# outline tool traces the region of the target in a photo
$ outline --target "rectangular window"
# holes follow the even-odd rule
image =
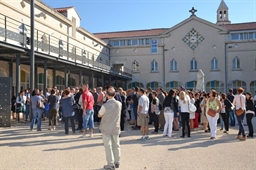
[[[121,46],[125,46],[125,40],[120,40],[119,45]]]
[[[138,45],[138,41],[139,40],[135,39],[133,41],[132,39],[132,44],[133,46]]]
[[[253,39],[253,33],[249,33],[249,39]]]
[[[131,46],[131,40],[127,40],[127,45],[130,46]]]
[[[231,39],[234,40],[239,40],[239,34],[231,34]]]
[[[158,52],[158,48],[157,41],[158,40],[155,39],[151,40],[151,53],[157,53]]]
[[[248,34],[246,33],[244,33],[244,38],[243,36],[244,40],[246,40],[248,39]]]
[[[243,40],[243,33],[240,33],[240,40]]]
[[[144,39],[139,39],[139,45],[144,45]]]
[[[148,39],[144,40],[147,42],[144,44],[149,45],[150,44],[150,40]]]
[[[113,46],[119,46],[119,40],[115,40],[114,42],[113,40]]]

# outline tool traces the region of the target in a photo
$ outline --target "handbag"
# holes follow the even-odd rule
[[[239,116],[243,114],[244,112],[245,111],[241,108],[240,107],[237,111],[236,109],[236,115]],[[241,97],[240,98],[240,103],[242,107]]]
[[[211,108],[209,108],[207,113],[209,116],[214,117],[216,116],[217,112]],[[209,100],[207,100],[207,106],[209,107]]]
[[[188,108],[189,112],[195,112],[197,109],[195,105],[189,102],[188,103]]]
[[[43,103],[40,98],[39,98],[37,102],[37,108],[41,109],[45,109],[45,105]]]
[[[72,107],[74,109],[80,109],[79,105],[77,104],[73,104]]]

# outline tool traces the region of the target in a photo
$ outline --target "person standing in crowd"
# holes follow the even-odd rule
[[[142,140],[143,141],[149,139],[148,133],[149,131],[148,127],[149,117],[148,111],[149,109],[149,100],[145,93],[145,90],[143,88],[139,89],[139,92],[138,92],[140,96],[138,106],[139,106],[138,109],[137,113],[139,118],[139,123],[141,127],[141,129],[142,137],[138,140]]]
[[[190,112],[190,129],[193,130],[194,130],[194,124],[195,116],[195,112]],[[194,93],[191,91],[188,92],[190,98],[190,102],[191,104],[195,104],[195,102]]]
[[[11,99],[12,101],[12,108],[11,106],[12,115],[13,119],[16,119],[17,115],[16,114],[16,94],[14,94]]]
[[[159,123],[160,129],[162,131],[163,131],[165,123],[164,112],[164,111],[163,107],[160,107]],[[164,103],[165,96],[162,89],[160,88],[159,87],[156,91],[157,93],[157,97],[159,100],[159,105],[162,106],[163,106],[163,101]]]
[[[123,94],[123,90],[120,86],[120,88],[118,88],[118,94],[120,95],[122,102],[121,100],[122,106],[121,115],[120,119],[120,123],[121,131],[124,131],[125,115],[126,105],[126,99],[124,95]]]
[[[104,101],[105,95],[103,91],[103,88],[102,87],[98,87],[97,90],[98,95],[96,105],[97,103],[97,110],[99,111],[104,102],[103,99]],[[99,123],[100,122],[100,118],[96,117],[98,118],[94,121],[97,122]]]
[[[57,125],[57,112],[58,106],[57,108],[58,102],[58,97],[56,96],[56,92],[53,88],[53,90],[51,90],[51,94],[52,95],[48,96],[48,100],[47,100],[49,104],[49,130],[55,130]]]
[[[233,104],[235,105],[235,109],[236,111],[240,109],[242,109],[245,113],[246,108],[245,103],[246,99],[244,95],[243,96],[244,89],[240,87],[237,90],[238,94],[235,95],[234,98]],[[244,112],[243,114],[239,115],[236,114],[238,123],[239,125],[239,130],[238,134],[237,139],[239,139],[243,141],[247,140],[246,139],[246,138],[243,122],[245,114]],[[242,138],[241,136],[242,134]]]
[[[252,118],[253,118],[255,113],[254,110],[254,104],[253,99],[251,93],[247,92],[246,95],[246,118],[249,131],[249,133],[247,137],[249,138],[253,138],[254,131],[252,123]]]
[[[71,94],[70,95],[70,91],[71,90],[67,89],[64,91],[64,95],[61,100],[62,109],[63,109],[62,111],[65,123],[65,134],[68,134],[69,132],[69,127],[68,123],[70,119],[72,130],[72,132],[75,133],[75,126],[74,119],[75,113],[73,108],[74,100]]]
[[[42,113],[43,115],[44,109],[38,107],[38,103],[40,102],[44,103],[45,101],[41,96],[39,91],[40,90],[36,89],[32,92],[31,102],[32,106],[32,111],[33,117],[30,124],[30,128],[31,132],[33,130],[33,126],[36,119],[37,119],[37,131],[41,131]]]
[[[217,126],[217,122],[219,115],[221,107],[221,105],[220,101],[216,98],[217,96],[217,92],[215,90],[211,90],[211,92],[209,94],[210,98],[207,100],[206,107],[206,116],[208,120],[210,128],[211,135],[210,139],[216,139]],[[213,114],[212,115],[210,114],[211,110]]]
[[[175,96],[175,91],[172,89],[171,89],[168,94],[168,95],[164,100],[163,105],[164,111],[165,123],[163,135],[164,136],[172,137],[173,121],[174,116],[174,112],[178,112],[178,101],[176,97]],[[168,130],[168,134],[167,132]]]
[[[255,90],[253,99],[254,101],[254,110],[253,110],[255,114],[256,112],[256,92]]]
[[[194,128],[198,128],[199,126],[199,116],[201,113],[201,109],[200,104],[201,102],[200,97],[200,93],[196,93],[195,96],[195,105],[197,109],[196,108],[194,123]]]
[[[120,132],[120,113],[122,109],[122,104],[118,101],[114,99],[115,94],[116,96],[115,89],[111,86],[110,86],[107,91],[107,98],[108,98],[107,102],[102,105],[100,111],[99,109],[98,117],[101,118],[100,131],[102,132],[102,136],[105,150],[106,154],[107,165],[104,166],[104,169],[113,170],[116,168],[119,168],[120,164],[120,153],[121,153],[119,136]]]
[[[75,130],[82,130],[82,116],[81,105],[79,104],[79,100],[82,93],[80,88],[79,90],[79,87],[76,87],[75,90],[76,90],[74,98],[76,105],[77,103],[78,108],[76,109],[75,110],[76,117],[78,125],[77,129]]]
[[[206,133],[209,132],[208,127],[208,121],[206,115],[206,104],[208,99],[208,95],[207,94],[203,94],[203,98],[200,104],[201,112],[201,116],[200,120],[202,125],[203,123],[203,129]]]
[[[98,117],[98,112],[97,101],[99,93],[98,95],[96,88],[93,88],[92,91],[93,96],[94,100],[94,104],[93,108],[94,112],[94,122],[97,123],[99,122]]]
[[[223,120],[225,129],[223,132],[224,133],[228,133],[229,129],[229,119],[230,113],[232,109],[231,108],[232,106],[231,102],[227,99],[227,97],[225,93],[222,93],[221,96],[221,116]]]
[[[137,125],[138,121],[137,123],[138,115],[137,116],[138,108],[138,98],[137,93],[139,89],[140,88],[136,87],[131,89],[132,96],[132,100],[131,100],[133,104],[133,108],[134,116],[135,120],[133,130],[140,130],[140,129]]]
[[[16,116],[18,121],[20,121],[20,113],[22,113],[24,118],[24,122],[25,120],[26,106],[26,102],[27,100],[23,90],[22,89],[16,99],[16,114],[19,116]]]
[[[129,104],[130,108],[130,115],[131,113],[130,121],[129,125],[135,125],[135,114],[133,108],[132,95],[133,97],[133,90],[131,89],[129,89],[128,93],[129,91],[128,95],[129,94],[127,98],[127,103]]]
[[[235,116],[235,110],[234,109],[230,111],[230,126],[235,126],[236,121]],[[227,96],[228,100],[232,103],[233,103],[234,97],[233,93],[233,89],[229,89],[229,94]]]
[[[159,126],[159,118],[158,118],[160,113],[159,104],[159,99],[157,97],[157,93],[154,91],[150,92],[152,93],[152,97],[151,110],[152,114],[151,115],[153,116],[154,128],[155,128],[153,132],[151,133],[155,134],[158,134]]]
[[[190,137],[191,137],[190,133],[190,129],[189,120],[190,119],[189,114],[190,114],[189,111],[189,104],[190,100],[189,96],[184,92],[186,91],[181,91],[180,94],[179,103],[181,115],[182,125],[182,136],[179,137],[184,138],[185,136],[185,128],[187,128],[187,136]]]
[[[82,137],[86,137],[86,132],[89,125],[90,134],[90,137],[93,138],[94,122],[94,109],[93,111],[94,99],[92,94],[89,90],[89,88],[88,84],[83,84],[82,88],[83,90],[82,98],[83,112],[83,133]]]
[[[174,129],[173,127],[174,131],[179,131],[179,113],[178,109],[176,110],[174,110],[174,118],[173,123]],[[178,91],[174,90],[174,96],[178,102],[179,96],[178,98],[177,92]]]
[[[154,121],[153,117],[154,119],[153,112],[151,110],[152,107],[151,106],[153,98],[152,95],[152,90],[149,86],[147,89],[147,95],[149,99],[149,121],[148,125],[152,125],[152,124]]]
[[[26,109],[25,122],[29,121],[28,120],[29,114],[30,107],[29,109],[30,105],[30,89],[27,89],[25,94],[26,98]]]

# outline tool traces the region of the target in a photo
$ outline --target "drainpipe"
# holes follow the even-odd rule
[[[227,53],[227,47],[228,43],[225,43],[224,47],[225,49],[224,48],[225,52],[225,88],[226,94],[228,91],[228,60],[227,56],[228,58]]]
[[[162,46],[163,50],[163,89],[166,90],[165,79],[165,54],[166,48],[165,50],[165,45]]]

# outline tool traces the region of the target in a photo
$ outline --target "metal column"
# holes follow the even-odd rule
[[[9,63],[9,77],[13,77],[13,62],[11,60]]]
[[[111,76],[109,76],[109,86],[111,86]]]
[[[79,77],[79,83],[80,85],[83,84],[83,74],[82,70],[80,70]]]
[[[54,69],[53,72],[53,87],[57,86],[56,85],[56,69]]]
[[[34,67],[34,88],[38,88],[38,72],[37,67],[38,66]]]
[[[48,70],[47,69],[47,61],[44,61],[44,78],[43,76],[44,82],[44,94],[46,97],[46,90],[48,82],[47,81]]]
[[[128,89],[127,86],[127,80],[124,80],[125,84],[125,89],[127,90]]]
[[[90,84],[91,88],[94,88],[95,84],[94,83],[94,72],[92,72],[92,74]]]
[[[16,56],[16,95],[17,97],[21,89],[20,88],[20,76],[21,72],[20,67],[20,56],[18,53]]]
[[[104,83],[105,85],[104,80],[104,75],[102,73],[101,78],[101,83],[102,81],[101,85],[104,89]]]
[[[116,76],[115,83],[115,87],[118,88],[118,81]]]
[[[66,89],[67,86],[68,88],[68,73],[67,66],[65,66],[65,70],[64,74],[65,84],[64,83]]]
[[[35,64],[34,47],[34,0],[31,0],[30,3],[30,32],[31,30],[30,34],[31,38],[30,44],[31,42],[30,55],[30,87],[31,91],[34,90],[35,86],[34,87],[35,83],[35,74],[34,72],[35,68]]]

